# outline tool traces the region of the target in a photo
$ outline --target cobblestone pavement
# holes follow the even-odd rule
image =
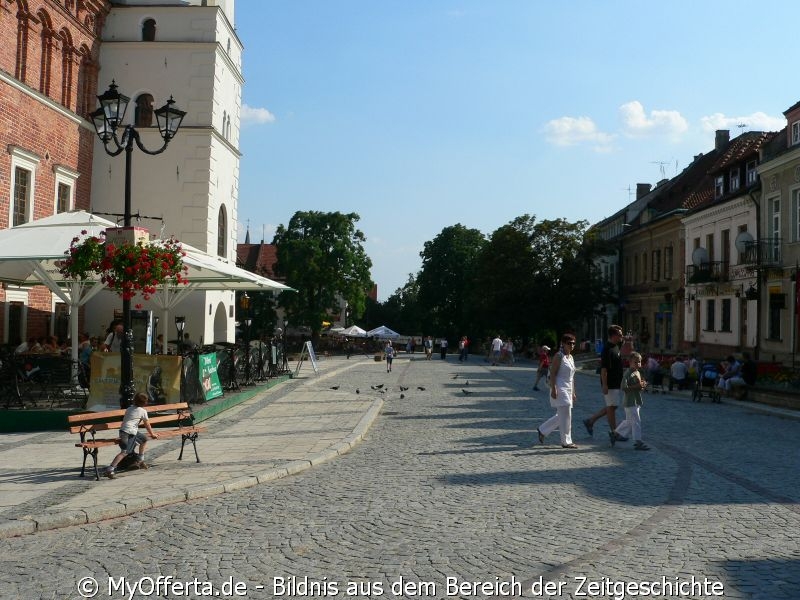
[[[547,598],[701,598],[795,600],[800,597],[800,456],[795,443],[800,423],[793,419],[756,412],[741,404],[691,403],[686,395],[647,395],[643,412],[645,439],[654,450],[636,453],[627,442],[610,448],[601,422],[590,440],[580,421],[602,404],[597,377],[579,373],[574,428],[579,450],[562,450],[555,433],[542,445],[534,444],[536,426],[552,414],[545,393],[530,391],[534,373],[530,365],[491,368],[475,357],[468,363],[397,359],[393,374],[386,374],[381,364],[365,362],[318,385],[321,395],[332,385],[377,395],[372,386],[385,383],[383,412],[361,443],[350,453],[296,475],[237,492],[149,510],[122,518],[0,541],[0,598],[78,598],[92,591],[92,577],[100,585],[95,598],[201,598],[216,593],[249,598],[357,597],[462,598],[525,596]],[[678,588],[675,592],[620,593],[623,583],[664,582]],[[159,575],[190,583],[187,588],[168,587]],[[562,593],[546,593],[539,584],[549,582]],[[448,587],[448,578],[456,578],[465,588]]]

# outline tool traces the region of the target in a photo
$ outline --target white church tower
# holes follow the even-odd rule
[[[155,151],[163,144],[152,112],[174,96],[175,107],[188,112],[178,133],[164,153],[152,157],[134,147],[132,161],[132,200],[133,224],[169,236],[236,263],[240,115],[242,85],[242,46],[234,28],[234,0],[114,0],[103,29],[99,63],[98,93],[105,91],[114,79],[120,93],[132,98],[124,122],[135,124],[145,147]],[[234,340],[234,292],[194,292],[171,312],[186,317],[186,330],[197,344]],[[110,157],[96,140],[93,168],[91,211],[98,213],[123,213],[125,156]],[[91,318],[87,310],[87,325],[91,330],[110,321],[117,302],[102,297],[99,314]],[[170,340],[176,333],[171,323],[158,326],[158,331]],[[155,312],[157,307],[137,297],[134,301]],[[135,215],[164,218],[160,220],[143,219],[137,225]]]

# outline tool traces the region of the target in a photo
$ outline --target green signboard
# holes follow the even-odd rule
[[[217,371],[217,356],[213,353],[208,354],[201,354],[199,357],[199,374],[200,382],[204,395],[206,401],[219,397],[223,394]]]

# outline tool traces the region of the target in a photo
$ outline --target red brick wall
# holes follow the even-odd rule
[[[94,130],[75,121],[75,116],[83,115],[96,104],[97,82],[97,59],[100,42],[99,32],[110,5],[109,0],[87,0],[68,3],[51,0],[28,0],[23,4],[0,0],[0,69],[5,77],[16,79],[13,85],[0,80],[0,230],[9,227],[9,200],[12,175],[10,145],[39,156],[33,193],[33,219],[51,216],[54,212],[56,188],[55,166],[61,166],[79,173],[74,192],[75,208],[89,209],[90,203]],[[29,293],[28,335],[39,336],[45,334],[51,307],[51,293],[44,288],[37,288]],[[44,97],[73,113],[72,119],[59,112]],[[5,301],[5,293],[0,290],[0,301]],[[49,56],[49,61],[43,61],[43,53]],[[0,341],[6,337],[0,329]],[[19,43],[27,37],[27,44]],[[43,78],[43,66],[47,76]]]

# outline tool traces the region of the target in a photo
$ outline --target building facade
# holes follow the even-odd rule
[[[796,362],[800,343],[798,334],[800,305],[798,266],[800,262],[800,102],[783,112],[788,122],[786,128],[778,134],[771,145],[765,148],[763,159],[757,170],[763,183],[760,199],[761,216],[758,237],[759,281],[760,323],[761,327],[760,352],[761,360],[772,360],[790,364]]]
[[[103,91],[113,80],[131,101],[124,121],[136,126],[146,147],[155,151],[163,144],[152,111],[174,96],[176,106],[187,112],[180,130],[163,153],[153,157],[134,149],[132,172],[132,212],[142,216],[140,224],[154,234],[169,235],[235,265],[239,174],[239,131],[242,85],[242,46],[234,29],[234,0],[161,1],[157,3],[144,0],[114,0],[103,27],[99,58],[98,86]],[[235,340],[235,300],[233,292],[204,291],[191,294],[175,311],[185,318],[187,332],[200,344]],[[126,161],[106,155],[100,140],[95,142],[91,210],[100,214],[121,214]],[[113,299],[100,298],[94,302],[99,322],[92,327],[108,322],[116,306]],[[157,310],[157,305],[137,299],[145,310]],[[172,338],[172,327],[165,323],[161,333]]]
[[[90,203],[95,133],[92,124],[85,118],[89,109],[95,105],[99,62],[100,35],[111,4],[105,0],[1,0],[0,6],[0,113],[0,227],[7,228],[75,208],[88,209]],[[14,344],[31,336],[38,337],[55,333],[65,336],[68,322],[66,306],[43,287],[19,290],[7,285],[0,293],[3,343]]]

